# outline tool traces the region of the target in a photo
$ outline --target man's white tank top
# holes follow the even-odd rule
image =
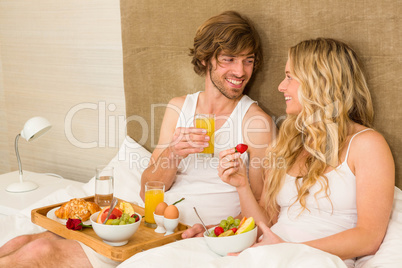
[[[309,210],[305,210],[300,214],[302,208],[299,202],[293,204],[297,196],[297,190],[295,184],[295,177],[287,175],[283,186],[278,195],[277,200],[280,210],[278,222],[270,229],[284,240],[292,242],[301,242],[318,239],[338,233],[355,227],[357,220],[356,195],[356,178],[347,163],[351,143],[356,135],[371,129],[365,129],[353,135],[349,143],[345,159],[337,168],[325,174],[328,180],[330,190],[329,194],[330,200],[325,197],[324,191],[318,194],[315,199],[315,194],[322,188],[318,183],[311,188],[309,196],[306,199],[306,205]]]
[[[256,102],[244,95],[224,124],[219,130],[215,131],[215,148],[214,157],[205,159],[199,158],[193,153],[181,161],[177,175],[174,183],[170,190],[165,193],[165,202],[171,204],[183,197],[186,199],[176,205],[180,212],[179,220],[185,224],[192,225],[199,222],[193,208],[196,207],[197,211],[202,218],[205,224],[214,224],[218,223],[223,219],[229,216],[237,216],[240,212],[240,203],[236,188],[223,182],[218,175],[217,169],[219,162],[218,156],[220,151],[234,147],[238,144],[243,142],[242,127],[242,123],[244,116],[252,104]],[[196,93],[187,95],[180,114],[176,127],[193,127],[198,98],[200,91]],[[248,158],[247,154],[242,154],[242,158],[248,166]]]

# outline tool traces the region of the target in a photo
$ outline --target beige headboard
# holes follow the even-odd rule
[[[264,68],[257,76],[248,93],[254,99],[258,101],[260,106],[279,123],[285,115],[283,95],[278,93],[277,88],[283,77],[288,48],[302,40],[319,37],[330,37],[343,40],[351,45],[363,59],[368,77],[369,86],[372,93],[376,115],[375,120],[375,128],[381,132],[390,144],[396,163],[397,180],[395,184],[402,188],[402,87],[401,19],[402,3],[397,0],[341,0],[335,1],[305,0],[298,1],[284,0],[278,1],[274,0],[242,1],[231,0],[211,1],[190,1],[186,0],[174,1],[159,0],[145,1],[121,0],[122,35],[123,45],[124,80],[127,116],[131,120],[128,124],[128,135],[140,142],[149,150],[153,150],[158,140],[159,131],[165,106],[172,97],[203,90],[203,80],[194,73],[188,55],[197,27],[208,18],[226,10],[236,10],[246,15],[254,21],[261,35],[264,48]]]

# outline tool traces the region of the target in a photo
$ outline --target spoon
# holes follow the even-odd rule
[[[106,223],[110,216],[113,210],[116,206],[118,202],[118,199],[117,198],[113,198],[113,200],[112,200],[110,208],[106,218],[103,223],[104,224]]]
[[[207,228],[199,215],[195,207],[193,207],[194,210],[197,216],[201,222],[201,223],[206,231],[209,236],[210,234]]]

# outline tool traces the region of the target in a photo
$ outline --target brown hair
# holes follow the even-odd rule
[[[251,54],[255,53],[254,72],[261,66],[263,58],[262,49],[260,42],[260,38],[251,21],[246,17],[241,15],[237,12],[233,11],[226,11],[216,16],[212,17],[199,27],[194,38],[194,48],[190,49],[190,54],[193,58],[192,63],[194,66],[194,71],[199,75],[205,75],[207,70],[207,64],[203,65],[202,62],[209,63],[212,57],[217,58],[218,54],[222,51],[235,55],[239,54],[245,50],[249,50]]]

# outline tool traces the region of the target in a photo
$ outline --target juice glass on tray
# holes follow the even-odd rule
[[[145,224],[149,227],[156,228],[157,226],[155,222],[153,214],[157,205],[162,202],[164,201],[164,194],[165,186],[163,182],[155,181],[150,181],[152,182],[147,182],[145,185]]]
[[[214,153],[214,142],[215,122],[215,115],[213,114],[196,114],[195,117],[195,127],[198,128],[202,128],[207,130],[207,134],[210,138],[208,142],[209,145],[200,153],[197,154],[198,157],[213,157]]]

